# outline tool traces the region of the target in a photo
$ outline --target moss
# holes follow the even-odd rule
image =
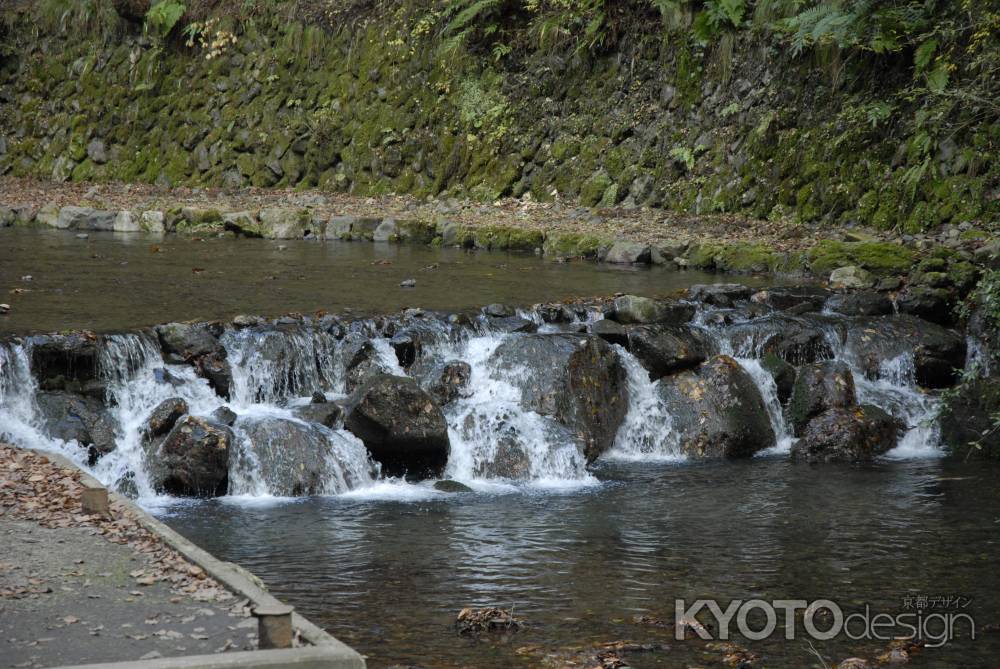
[[[574,257],[595,258],[602,246],[608,245],[607,241],[595,236],[572,233],[560,233],[547,236],[543,244],[543,251],[545,255],[557,258],[567,258]]]
[[[596,206],[604,199],[606,191],[613,185],[611,178],[606,171],[600,170],[594,174],[585,182],[581,188],[579,197],[582,204],[586,206]]]
[[[903,246],[886,242],[841,242],[829,240],[822,240],[808,252],[807,259],[809,269],[815,274],[824,275],[839,267],[854,265],[858,265],[878,275],[897,275],[907,273],[912,266],[915,258],[915,252]]]
[[[545,239],[544,233],[537,230],[515,229],[510,230],[509,238],[508,249],[514,251],[533,251],[537,248],[543,247]]]

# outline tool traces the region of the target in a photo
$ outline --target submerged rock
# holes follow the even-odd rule
[[[413,379],[378,373],[360,386],[348,401],[345,417],[345,427],[363,441],[374,459],[382,464],[384,472],[393,475],[437,476],[447,463],[449,448],[448,427],[441,410],[428,393],[421,389]]]
[[[669,409],[674,430],[678,433],[682,452],[694,458],[748,457],[775,444],[775,437],[763,399],[751,376],[730,356],[715,356],[696,370],[687,371],[662,379],[658,385],[658,391]]]
[[[801,432],[810,419],[830,409],[849,408],[857,403],[854,379],[851,370],[843,361],[826,361],[804,365],[799,368],[788,406],[788,418],[797,435]]]
[[[314,402],[309,404],[293,408],[292,411],[297,417],[305,421],[322,425],[328,428],[334,428],[340,423],[343,416],[343,407],[337,403],[331,402]]]
[[[439,406],[446,406],[463,395],[468,387],[472,371],[471,366],[466,362],[459,360],[454,360],[435,365],[422,376],[421,383],[422,387],[426,390]]]
[[[591,462],[611,447],[628,407],[628,393],[625,369],[617,353],[604,340],[592,335],[560,334],[531,334],[509,337],[496,349],[491,358],[491,376],[511,383],[521,391],[520,405],[524,408],[555,419],[583,439],[586,459]]]
[[[449,493],[461,493],[474,492],[473,489],[466,485],[457,481],[446,479],[434,483],[433,488],[439,491]]]
[[[752,291],[749,287],[741,284],[730,283],[728,284],[696,284],[689,287],[687,296],[691,300],[719,307],[729,308],[739,301],[747,300],[751,297]]]
[[[892,301],[886,294],[872,291],[858,291],[849,293],[835,294],[827,300],[825,307],[837,313],[847,316],[878,316],[892,314],[894,310]]]
[[[44,422],[45,429],[49,436],[66,441],[77,441],[80,445],[89,448],[89,458],[92,463],[115,449],[115,423],[101,403],[94,399],[63,392],[39,392],[36,397],[37,404]]]
[[[259,474],[270,494],[281,496],[297,496],[340,493],[355,487],[368,473],[367,463],[359,462],[345,436],[319,426],[281,418],[243,419],[237,428],[246,436],[245,446],[253,454]],[[231,454],[230,467],[234,472],[240,464],[239,460],[246,455],[237,448]]]
[[[638,358],[653,380],[681,371],[695,367],[707,360],[709,348],[707,343],[697,331],[691,328],[662,325],[635,326],[628,330],[627,349]]]
[[[174,495],[208,497],[227,493],[230,451],[234,442],[234,436],[229,427],[205,418],[187,415],[179,419],[171,430],[159,443],[151,442],[147,449],[147,466],[152,486],[159,492]]]
[[[799,459],[828,462],[868,462],[890,450],[896,445],[902,426],[899,422],[880,408],[868,404],[849,408],[832,408],[812,418],[806,426],[800,438],[792,447],[792,456]]]

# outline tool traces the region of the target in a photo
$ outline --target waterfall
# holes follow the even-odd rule
[[[649,374],[637,359],[622,347],[615,345],[616,349],[626,368],[630,401],[627,413],[618,431],[613,449],[605,456],[611,459],[632,460],[676,460],[685,458],[680,451],[679,439],[673,428],[672,419],[665,402],[657,391],[657,382],[651,380]]]
[[[902,422],[905,429],[896,446],[886,456],[899,458],[940,456],[940,430],[937,420],[941,403],[939,399],[920,390],[916,383],[914,362],[912,353],[905,353],[882,363],[874,379],[869,379],[859,371],[855,371],[855,383],[859,403],[878,406]]]
[[[308,396],[317,390],[339,390],[338,381],[344,377],[338,366],[337,341],[325,332],[310,329],[266,330],[252,328],[224,333],[222,339],[233,374],[231,393],[234,403],[240,407],[263,403],[271,403],[297,396]]]
[[[795,440],[779,399],[777,386],[772,375],[761,366],[759,359],[745,358],[735,358],[744,370],[750,375],[758,389],[764,402],[776,440],[776,443],[771,452],[781,453],[790,451],[792,445]]]

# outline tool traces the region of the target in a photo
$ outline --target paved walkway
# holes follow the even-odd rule
[[[250,616],[248,602],[238,599],[145,530],[125,507],[113,503],[113,521],[80,513],[78,472],[56,466],[42,456],[0,445],[0,667],[35,667],[130,660],[253,649],[256,645],[256,620]]]

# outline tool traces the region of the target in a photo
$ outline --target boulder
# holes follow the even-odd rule
[[[769,353],[776,355],[790,364],[797,365],[832,357],[833,353],[827,334],[827,324],[815,316],[806,317],[783,314],[775,314],[736,324],[728,330],[728,334],[739,356],[750,357],[762,357]]]
[[[434,489],[446,493],[462,493],[473,492],[473,489],[466,485],[454,480],[446,479],[444,480],[436,481],[433,486]]]
[[[873,291],[858,291],[856,292],[834,294],[826,301],[825,308],[831,311],[847,316],[874,316],[889,315],[893,313],[894,309],[892,301],[886,294]]]
[[[957,387],[945,400],[940,421],[942,441],[954,456],[964,459],[971,458],[994,460],[1000,460],[1000,430],[996,425],[994,416],[1000,414],[1000,377],[974,379]]]
[[[75,441],[88,449],[91,463],[115,449],[115,423],[101,403],[94,399],[64,392],[38,392],[36,399],[46,432],[50,437],[66,441]]]
[[[211,326],[205,323],[170,323],[155,326],[154,330],[158,337],[165,360],[169,363],[176,363],[189,362],[205,354],[224,352],[223,347],[213,332]]]
[[[211,413],[211,418],[216,422],[227,426],[232,427],[238,419],[238,415],[227,406],[220,406]]]
[[[188,413],[189,408],[186,402],[181,398],[168,398],[154,408],[147,421],[146,433],[151,437],[155,437],[163,435],[169,432],[180,417]]]
[[[751,297],[752,291],[749,287],[739,284],[696,284],[689,287],[688,292],[688,299],[694,301],[725,308],[731,307],[738,301],[746,300]]]
[[[399,231],[395,220],[390,218],[382,221],[375,229],[372,236],[373,241],[380,242],[397,241],[399,237]]]
[[[292,409],[295,416],[307,422],[320,424],[328,428],[335,428],[341,421],[343,417],[343,407],[339,404],[332,402],[325,402],[321,403],[313,402],[306,405],[296,407]]]
[[[444,363],[440,363],[434,366],[421,377],[421,386],[426,390],[439,406],[446,406],[466,393],[472,373],[471,367],[468,363],[458,360],[453,360]]]
[[[117,212],[113,211],[103,211],[86,207],[69,206],[60,208],[55,227],[62,229],[97,231],[113,231]]]
[[[153,487],[159,492],[173,495],[206,497],[222,495],[227,493],[230,452],[234,443],[234,436],[229,427],[205,418],[187,415],[179,419],[169,433],[159,442],[149,442],[147,449],[147,467]]]
[[[877,378],[886,364],[908,353],[912,356],[913,370],[916,383],[926,388],[942,388],[951,386],[958,380],[966,358],[967,346],[965,338],[957,332],[911,316],[901,315],[857,320],[847,331],[845,350],[852,362],[870,378]]]
[[[413,379],[378,373],[369,379],[351,395],[345,413],[345,427],[363,441],[374,459],[382,464],[384,473],[395,475],[436,476],[440,474],[447,462],[449,447],[448,427],[443,414],[430,395],[421,389]]]
[[[342,348],[342,354],[346,362],[345,369],[345,392],[351,393],[371,378],[378,375],[391,373],[390,367],[386,364],[378,350],[370,340],[362,339],[356,335],[352,335],[352,339]]]
[[[121,210],[116,213],[113,229],[116,232],[140,232],[142,228],[139,222],[131,211],[125,210]]]
[[[830,409],[853,407],[857,402],[853,375],[846,363],[839,361],[826,361],[802,365],[799,369],[792,391],[788,407],[788,418],[797,435],[802,431],[811,418]]]
[[[689,322],[694,317],[695,309],[693,305],[673,301],[659,300],[631,295],[624,295],[614,299],[606,317],[621,324],[637,324],[668,323],[678,325]]]
[[[612,320],[605,318],[593,322],[590,326],[590,332],[610,343],[627,347],[629,334],[628,329],[624,326]]]
[[[812,418],[806,426],[801,436],[792,447],[792,458],[816,462],[868,462],[894,448],[903,425],[880,408],[870,405],[862,405],[848,408],[831,408]]]
[[[95,138],[87,145],[86,150],[87,156],[96,164],[103,164],[107,162],[108,158],[104,141],[98,138]]]
[[[875,277],[868,271],[856,266],[844,266],[836,269],[832,271],[829,278],[829,282],[832,288],[837,289],[864,289],[871,288],[875,282]]]
[[[657,390],[669,410],[681,451],[688,456],[697,458],[748,457],[775,444],[775,437],[763,399],[751,376],[730,356],[716,356],[697,369],[683,372],[663,379],[658,383]]]
[[[751,297],[752,302],[769,306],[777,310],[789,310],[793,309],[798,313],[804,313],[812,311],[820,311],[830,292],[822,287],[805,285],[807,286],[793,286],[775,287],[756,292]]]
[[[486,317],[488,327],[490,331],[499,334],[526,333],[532,333],[537,331],[538,325],[534,321],[516,316],[508,317]]]
[[[649,264],[651,260],[651,250],[649,245],[636,242],[622,241],[616,241],[610,248],[604,258],[604,262],[615,264]]]
[[[318,233],[320,230],[313,230],[312,218],[307,210],[284,208],[265,208],[260,211],[258,216],[259,222],[259,235],[268,239],[301,239],[311,233]]]
[[[238,427],[246,438],[245,446],[256,459],[260,474],[270,494],[280,496],[298,496],[340,493],[353,488],[370,474],[370,466],[360,455],[361,445],[345,436],[329,429],[299,421],[277,418],[243,419]],[[234,449],[229,467],[235,470],[239,458],[246,457],[245,453]]]
[[[66,335],[41,335],[29,337],[27,341],[30,352],[30,363],[32,374],[42,390],[66,390],[72,392],[79,392],[89,385],[98,382],[98,371],[97,367],[98,351],[95,338],[84,334],[70,334]]]
[[[955,317],[953,305],[957,303],[957,297],[951,289],[918,285],[906,287],[897,297],[896,304],[900,313],[912,315],[930,322],[945,326],[949,326],[955,322]]]
[[[558,334],[532,334],[509,337],[497,347],[490,359],[491,377],[507,381],[519,389],[521,407],[553,418],[579,436],[584,445],[584,453],[588,462],[593,461],[613,445],[616,434],[628,408],[628,392],[625,369],[616,351],[602,339],[592,335]]]
[[[486,316],[495,317],[510,317],[515,315],[515,310],[505,304],[497,303],[493,303],[483,307],[482,311]]]
[[[649,373],[652,380],[698,366],[707,359],[709,352],[708,344],[697,330],[685,326],[655,325],[634,326],[628,330],[627,348],[642,364]]]

